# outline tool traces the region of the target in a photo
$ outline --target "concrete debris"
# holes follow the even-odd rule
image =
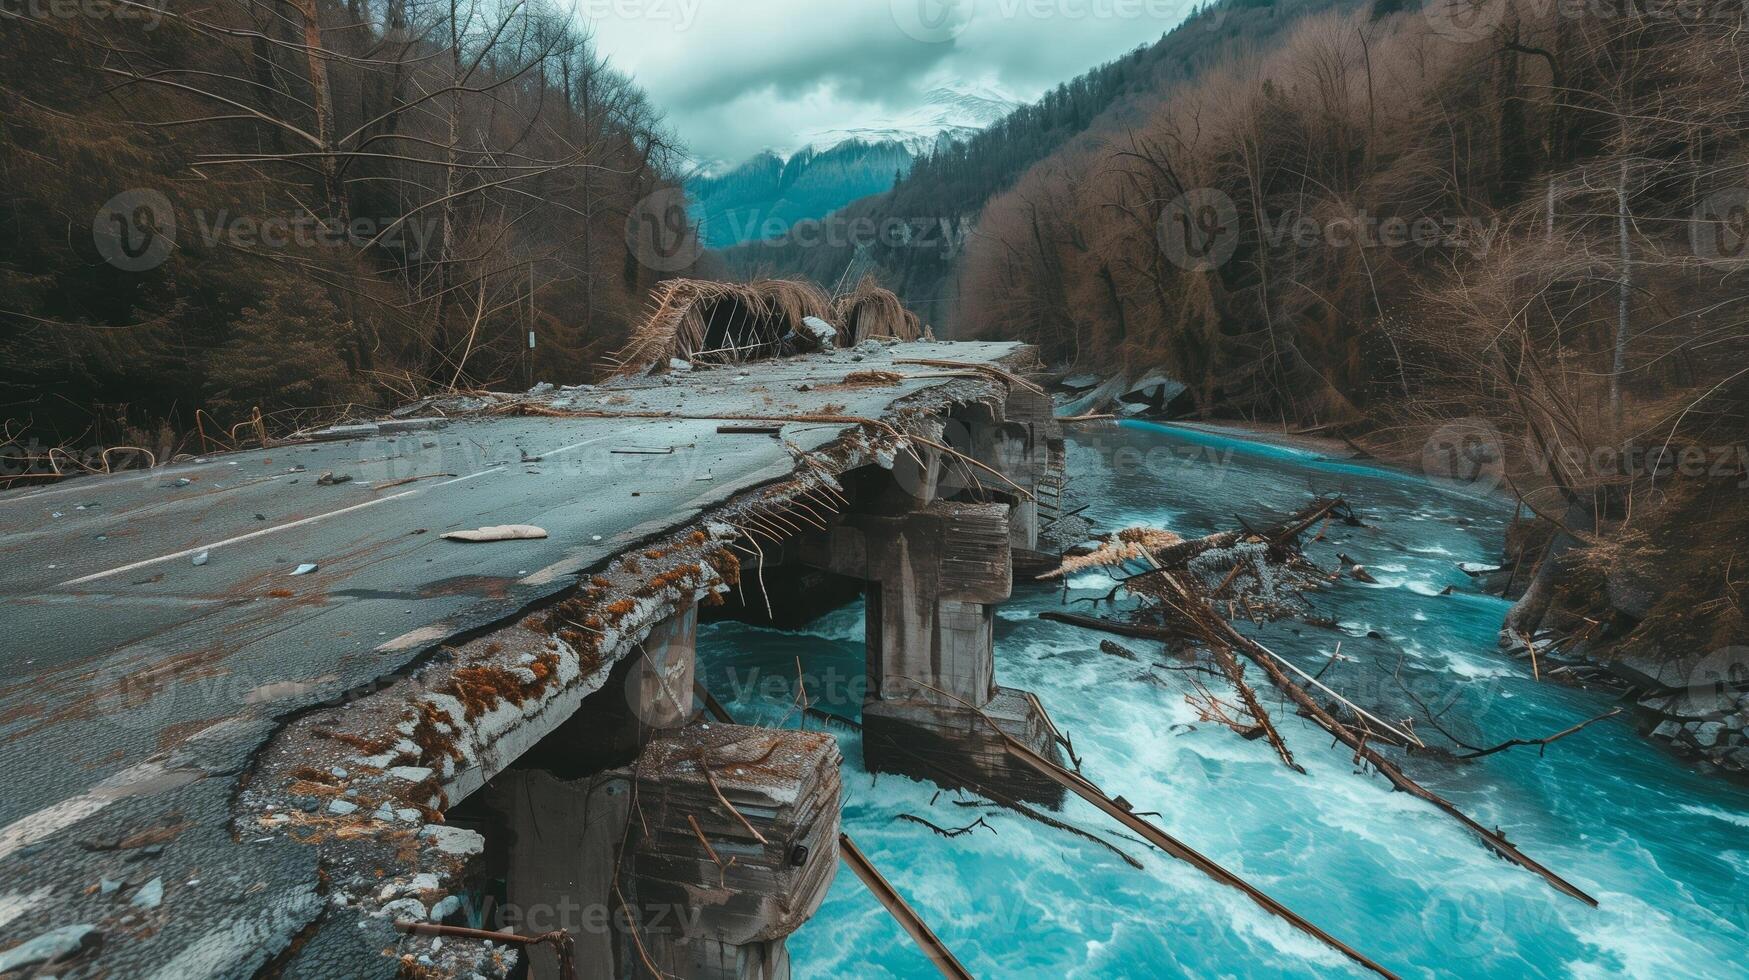
[[[378,431],[383,434],[391,434],[403,432],[428,431],[446,428],[449,424],[449,420],[442,418],[418,418],[416,419],[399,419],[381,422],[377,426]]]
[[[446,540],[475,543],[483,543],[516,540],[526,540],[543,539],[548,536],[545,530],[536,526],[519,524],[490,526],[472,530],[448,532],[441,536]]]
[[[70,957],[80,951],[88,942],[101,937],[95,926],[87,924],[77,924],[59,928],[43,934],[0,954],[0,974],[59,961]]]
[[[198,567],[206,565],[209,561],[210,555],[208,550],[204,549],[192,556],[191,561],[192,565]]]
[[[350,815],[359,809],[358,805],[342,799],[334,799],[329,802],[328,811],[336,815],[343,816]]]
[[[693,365],[691,361],[679,358],[670,358],[668,365],[670,372],[689,372],[693,370]]]
[[[1185,391],[1185,385],[1160,371],[1151,372],[1135,382],[1124,394],[1125,399],[1137,399],[1146,401],[1162,407]]]
[[[1114,378],[1077,398],[1065,402],[1057,407],[1056,414],[1060,417],[1072,417],[1098,413],[1115,401],[1126,384],[1122,378]]]
[[[461,910],[462,904],[461,897],[454,895],[450,895],[440,900],[432,906],[428,914],[428,919],[433,922],[440,922]]]
[[[300,576],[310,574],[318,570],[318,565],[311,563],[302,563],[295,568],[290,574],[294,576]]]
[[[482,853],[484,849],[484,838],[476,832],[462,828],[438,824],[428,824],[419,830],[419,836],[430,841],[437,850],[456,857],[467,857]]]
[[[354,478],[349,474],[337,474],[330,471],[325,471],[320,475],[316,481],[317,485],[326,486],[337,485],[349,482]]]
[[[318,441],[335,441],[373,436],[377,434],[379,430],[378,425],[374,423],[364,424],[340,425],[331,427],[308,434],[309,438]]]
[[[162,903],[164,890],[161,878],[155,877],[140,888],[130,900],[130,905],[137,908],[148,910],[157,908]]]
[[[403,898],[385,904],[380,910],[380,915],[395,921],[424,921],[427,916],[426,906],[416,898]]]

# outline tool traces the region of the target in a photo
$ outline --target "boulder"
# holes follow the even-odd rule
[[[814,346],[824,348],[835,345],[838,331],[824,320],[813,316],[805,316],[802,321],[800,333],[810,340]]]

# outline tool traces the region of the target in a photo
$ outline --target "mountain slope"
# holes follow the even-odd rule
[[[708,248],[721,248],[783,234],[799,221],[820,218],[863,196],[881,193],[893,186],[896,175],[910,170],[914,155],[898,141],[866,142],[851,139],[822,150],[806,147],[786,160],[771,152],[762,153],[722,176],[695,178],[687,183],[687,193],[693,204],[693,218],[700,223],[700,238]]]
[[[1156,41],[1059,86],[1035,103],[1018,108],[968,139],[943,145],[920,157],[893,190],[847,204],[838,217],[877,228],[900,224],[930,232],[860,245],[847,243],[748,242],[726,250],[722,258],[735,276],[768,275],[805,278],[830,286],[851,271],[851,280],[870,271],[945,336],[951,336],[951,286],[961,248],[986,200],[1012,186],[1027,170],[1065,147],[1088,144],[1138,123],[1169,88],[1240,52],[1268,44],[1304,17],[1331,9],[1355,9],[1365,0],[1222,0],[1198,11]]]
[[[918,107],[894,117],[872,120],[856,127],[805,134],[800,147],[786,155],[769,149],[723,174],[697,177],[687,183],[695,220],[701,222],[701,238],[708,248],[721,248],[781,236],[798,222],[822,218],[858,199],[887,192],[922,154],[942,151],[957,141],[967,140],[1016,109],[1021,104],[988,86],[956,85],[931,89]]]

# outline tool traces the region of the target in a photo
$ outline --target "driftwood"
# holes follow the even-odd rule
[[[898,814],[899,819],[919,824],[926,827],[941,837],[950,839],[972,833],[980,827],[989,830],[992,834],[996,833],[995,828],[991,825],[980,815],[973,823],[962,827],[949,829],[939,826],[923,818],[910,814]]]
[[[1139,656],[1121,645],[1111,641],[1107,640],[1101,642],[1100,647],[1101,651],[1107,654],[1131,661],[1140,662]]]
[[[1244,680],[1242,667],[1228,650],[1216,646],[1211,649],[1217,664],[1238,693],[1245,710],[1260,728],[1272,747],[1287,766],[1303,775],[1306,771],[1294,759],[1292,753],[1271,721],[1267,712],[1259,701],[1253,688]]]
[[[1517,849],[1497,831],[1486,829],[1446,800],[1417,783],[1367,743],[1375,737],[1371,731],[1361,734],[1334,717],[1300,685],[1294,682],[1267,649],[1243,635],[1199,600],[1186,603],[1192,609],[1201,608],[1202,615],[1191,614],[1211,645],[1227,645],[1260,667],[1278,689],[1295,702],[1302,712],[1354,751],[1357,758],[1366,760],[1396,788],[1441,809],[1479,837],[1491,851],[1539,875],[1559,891],[1596,908],[1598,901]],[[1040,617],[1129,636],[1162,639],[1176,635],[1163,628],[1047,613]],[[1176,585],[1176,580],[1167,572],[1165,578]]]
[[[925,685],[928,689],[975,711],[1002,740],[1010,755],[1084,799],[1162,851],[1191,865],[1215,881],[1240,891],[1260,907],[1375,973],[1395,980],[1397,975],[1291,910],[1245,880],[1170,835],[1105,793],[1092,782],[1053,763],[1006,733],[978,707],[945,691]]]
[[[1513,748],[1533,745],[1539,747],[1539,755],[1544,753],[1548,745],[1579,732],[1595,723],[1621,714],[1624,709],[1617,707],[1548,736],[1532,739],[1514,738],[1490,747],[1485,748],[1473,745],[1459,738],[1439,723],[1439,716],[1425,702],[1402,682],[1401,675],[1403,659],[1400,655],[1393,677],[1401,691],[1420,708],[1435,731],[1466,751],[1462,753],[1454,753],[1453,757],[1462,760],[1477,759]]]
[[[973,976],[866,857],[847,834],[841,834],[839,840],[841,858],[913,939],[941,974],[951,980],[973,980]]]
[[[1178,568],[1206,551],[1231,547],[1251,537],[1263,538],[1273,546],[1279,546],[1293,540],[1310,527],[1334,512],[1346,514],[1344,520],[1358,524],[1343,498],[1328,498],[1309,505],[1277,526],[1260,531],[1248,529],[1221,532],[1197,539],[1182,542],[1154,551],[1152,557],[1157,567],[1129,577],[1126,582],[1155,575],[1162,569]]]
[[[1554,734],[1542,738],[1530,739],[1514,738],[1488,748],[1478,748],[1459,742],[1458,744],[1469,751],[1456,757],[1463,759],[1473,759],[1483,757],[1516,747],[1534,745],[1539,747],[1539,756],[1549,744],[1576,733],[1595,723],[1621,714],[1623,709],[1618,706],[1609,711],[1586,720]]]

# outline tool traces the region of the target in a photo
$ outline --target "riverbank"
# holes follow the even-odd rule
[[[1417,779],[1600,899],[1596,910],[1551,892],[1542,881],[1493,857],[1452,822],[1352,765],[1351,754],[1290,711],[1271,711],[1307,775],[1287,770],[1267,745],[1206,722],[1186,700],[1192,675],[1164,667],[1158,648],[1133,642],[1138,662],[1101,652],[1101,636],[1036,618],[1040,611],[1084,611],[1113,585],[1110,575],[1092,571],[1049,586],[1020,582],[996,619],[997,681],[1035,691],[1073,742],[1086,776],[1191,846],[1267,888],[1277,899],[1406,976],[1557,977],[1579,975],[1714,974],[1749,942],[1737,895],[1749,865],[1749,791],[1671,762],[1618,716],[1546,748],[1520,748],[1465,762],[1437,752],[1403,758]],[[1341,490],[1371,526],[1333,529],[1307,553],[1327,568],[1344,552],[1374,571],[1377,584],[1341,580],[1311,597],[1337,630],[1284,621],[1257,634],[1281,654],[1385,718],[1420,717],[1405,688],[1440,712],[1441,723],[1476,745],[1550,734],[1610,710],[1610,696],[1540,680],[1494,644],[1508,602],[1482,593],[1457,564],[1493,560],[1512,515],[1510,504],[1470,498],[1395,469],[1209,433],[1130,424],[1075,432],[1068,451],[1072,486],[1101,530],[1147,523],[1195,536],[1291,512],[1313,494]],[[1201,976],[1322,977],[1344,970],[1342,962],[1192,870],[1125,837],[1100,813],[1074,799],[1051,817],[1093,834],[1143,866],[1138,869],[1103,845],[925,782],[864,771],[858,732],[828,723],[844,754],[845,827],[975,975],[1014,977]],[[701,677],[739,719],[820,728],[796,710],[798,659],[814,707],[854,721],[861,704],[864,607],[856,602],[794,633],[723,622],[701,627]],[[932,969],[860,887],[840,876],[815,919],[790,940],[797,976],[930,977]],[[944,838],[915,819],[952,832],[983,819],[985,825]]]

